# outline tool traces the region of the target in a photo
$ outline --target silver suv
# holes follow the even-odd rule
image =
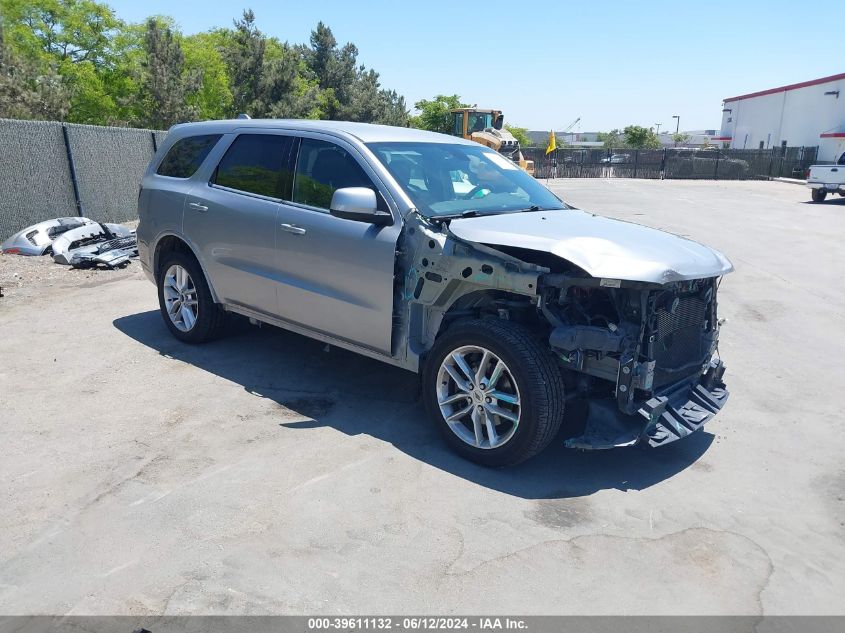
[[[486,465],[511,465],[539,453],[557,434],[568,447],[608,448],[639,443],[662,445],[698,430],[725,404],[724,366],[716,355],[719,325],[716,298],[720,277],[733,269],[724,255],[688,239],[573,209],[499,153],[473,142],[416,130],[365,124],[321,121],[233,120],[174,126],[144,176],[139,201],[138,241],[142,267],[157,287],[163,321],[178,340],[199,344],[220,335],[226,313],[237,313],[420,373],[424,405],[450,446],[465,457]]]

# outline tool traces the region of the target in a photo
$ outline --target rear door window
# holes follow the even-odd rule
[[[379,209],[387,211],[387,207],[380,193],[364,170],[348,152],[336,144],[316,139],[304,138],[301,141],[294,182],[293,193],[293,201],[310,206],[329,210],[332,196],[337,189],[349,187],[364,187],[376,191]]]
[[[160,175],[178,178],[189,178],[194,174],[221,136],[222,135],[202,135],[186,137],[177,141],[169,150],[159,165],[156,173]]]
[[[293,144],[293,137],[270,134],[242,134],[236,138],[221,160],[212,179],[213,184],[244,192],[285,200],[289,200],[292,186],[292,173],[289,167],[290,151]]]

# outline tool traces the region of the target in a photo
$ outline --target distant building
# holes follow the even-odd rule
[[[696,148],[711,146],[719,146],[719,142],[713,139],[719,135],[719,131],[715,129],[708,129],[704,130],[692,130],[682,131],[679,133],[688,137],[684,142],[675,144],[674,133],[670,131],[657,134],[662,147],[673,147]]]
[[[845,150],[845,73],[836,75],[728,98],[723,101],[723,115],[720,134],[711,140],[733,148],[746,149],[768,148],[779,146],[819,146],[819,161],[831,162]]]
[[[567,146],[582,147],[589,147],[602,146],[601,142],[597,141],[598,132],[555,132],[556,136],[558,140],[564,142]],[[528,135],[534,146],[546,146],[549,138],[549,130],[543,131],[532,130],[527,132]]]
[[[703,130],[680,131],[689,138],[685,142],[676,144],[673,138],[673,132],[661,132],[658,137],[662,147],[676,147],[695,148],[709,146],[719,146],[719,142],[713,139],[719,136],[719,130],[711,129]],[[599,132],[573,132],[563,133],[557,132],[556,136],[559,142],[564,142],[566,146],[578,148],[590,148],[603,147],[603,142],[597,141]],[[539,146],[546,146],[548,142],[549,131],[528,131],[527,134],[532,141],[532,145]]]

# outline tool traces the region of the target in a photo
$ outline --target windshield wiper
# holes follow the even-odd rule
[[[536,205],[529,206],[531,207],[515,210],[513,212],[529,212],[544,211],[561,210],[559,209],[551,208],[547,207],[543,207]],[[563,207],[560,208],[563,209]]]
[[[446,220],[468,218],[496,215],[503,215],[513,213],[527,212],[544,211],[549,211],[555,209],[533,205],[531,207],[520,209],[513,209],[497,210],[484,213],[474,209],[466,210],[460,213],[432,216],[432,220]]]
[[[437,220],[444,220],[464,218],[478,217],[482,215],[490,215],[488,214],[482,214],[477,210],[472,209],[470,210],[466,210],[460,213],[454,214],[438,215],[432,216],[432,219]]]

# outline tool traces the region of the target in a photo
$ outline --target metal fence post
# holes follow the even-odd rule
[[[635,156],[633,172],[633,178],[637,178],[638,163],[639,153],[639,149],[638,149],[636,150],[635,151]]]
[[[82,217],[84,212],[79,190],[72,150],[66,125],[62,124],[62,131],[67,157],[70,176],[73,190],[77,213],[78,216]]]
[[[716,148],[716,155],[714,171],[714,179],[718,181],[718,174],[720,155],[720,150]]]
[[[667,150],[664,146],[662,153],[660,168],[660,178],[665,180],[665,171],[667,154]]]

